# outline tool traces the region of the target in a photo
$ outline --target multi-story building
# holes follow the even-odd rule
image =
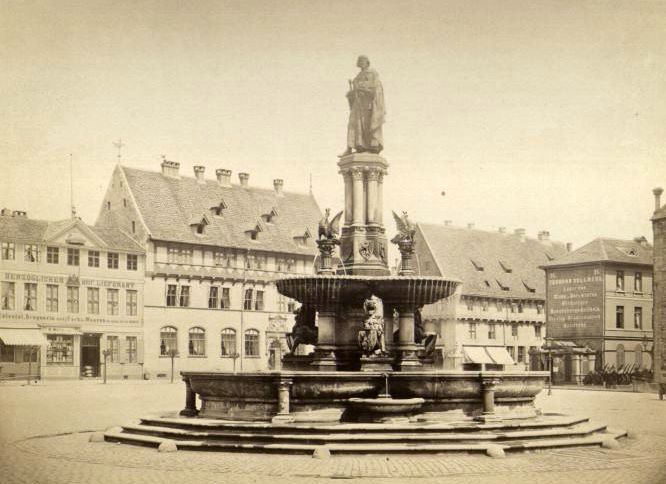
[[[544,344],[545,300],[544,273],[539,266],[567,252],[566,244],[551,241],[548,231],[539,232],[538,239],[527,238],[522,228],[508,234],[503,227],[496,232],[477,230],[471,225],[466,228],[453,227],[448,222],[444,225],[417,224],[416,249],[420,274],[452,277],[463,282],[453,296],[423,309],[424,331],[437,333],[445,367],[474,369],[479,368],[499,368],[526,369],[530,363],[530,355]]]
[[[652,217],[654,249],[653,253],[654,259],[654,302],[653,306],[654,310],[654,362],[653,366],[655,382],[659,383],[659,394],[661,399],[666,391],[666,272],[666,206],[661,206],[661,196],[663,192],[663,188],[655,188],[653,192],[655,199],[655,210]]]
[[[194,177],[180,176],[179,163],[165,160],[160,173],[118,166],[113,173],[96,225],[100,227],[114,227],[127,231],[143,245],[147,254],[145,288],[145,369],[153,377],[168,376],[171,366],[170,355],[178,355],[174,360],[176,371],[189,370],[256,371],[279,367],[281,354],[288,350],[285,336],[292,329],[294,302],[278,294],[273,279],[284,275],[312,273],[316,249],[314,239],[321,213],[313,195],[283,192],[283,180],[277,178],[272,189],[250,187],[248,173],[239,173],[240,184],[231,184],[231,170],[216,169],[216,179],[205,180],[203,166],[194,166]]]
[[[144,274],[144,251],[131,237],[117,229],[90,227],[76,217],[56,222],[29,219],[26,212],[2,210],[0,217],[0,377],[11,378],[30,374],[44,378],[72,378],[101,376],[106,349],[107,376],[111,378],[138,378],[142,377],[143,339],[142,317]]]
[[[623,366],[636,364],[644,368],[650,368],[652,364],[649,350],[653,339],[652,322],[653,280],[653,249],[642,236],[634,240],[619,240],[607,238],[598,238],[574,251],[543,265],[546,272],[547,311],[546,322],[550,339],[570,341],[579,347],[591,348],[596,354],[595,363],[597,368],[613,365],[618,369]],[[560,369],[566,382],[570,379],[569,373],[576,373],[575,365],[565,362]]]

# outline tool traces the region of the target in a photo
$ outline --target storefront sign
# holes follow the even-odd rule
[[[557,338],[574,338],[601,335],[603,330],[602,312],[603,296],[603,273],[600,268],[578,268],[576,269],[552,269],[548,271],[547,280],[548,307],[547,322],[549,336]]]
[[[74,324],[78,325],[85,324],[138,324],[138,319],[109,319],[92,315],[88,316],[84,315],[65,315],[55,314],[33,313],[9,313],[4,311],[0,313],[0,321],[23,322],[49,323],[68,324]]]
[[[2,275],[5,281],[20,281],[53,284],[66,284],[70,283],[75,285],[96,287],[119,288],[123,288],[130,289],[135,288],[136,284],[135,282],[113,280],[82,278],[66,276],[38,274],[20,273],[12,273],[6,272]]]

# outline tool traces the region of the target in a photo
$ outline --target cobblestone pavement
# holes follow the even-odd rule
[[[158,453],[155,449],[107,443],[88,443],[89,431],[106,429],[142,415],[173,410],[181,407],[184,391],[182,384],[127,382],[105,385],[87,382],[63,382],[29,387],[0,385],[0,406],[3,410],[0,422],[0,481],[4,483],[165,483],[169,482],[236,483],[290,482],[294,484],[317,482],[329,479],[347,479],[396,484],[408,478],[418,478],[418,483],[497,483],[544,483],[574,481],[582,483],[666,483],[666,402],[659,402],[654,394],[596,392],[558,389],[550,396],[541,394],[536,404],[545,411],[591,416],[614,427],[627,428],[633,437],[623,440],[619,449],[584,448],[551,450],[542,452],[510,454],[504,459],[492,459],[483,455],[452,454],[443,455],[334,456],[326,460],[317,460],[308,456],[195,452],[181,451],[169,454]]]

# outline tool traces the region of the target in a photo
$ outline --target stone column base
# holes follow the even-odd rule
[[[392,371],[393,367],[393,359],[387,356],[367,357],[360,357],[361,371],[374,371],[381,372]]]

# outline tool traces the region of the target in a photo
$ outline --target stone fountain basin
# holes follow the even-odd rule
[[[388,396],[380,396],[376,398],[350,398],[348,402],[351,408],[357,412],[384,415],[401,415],[411,413],[420,409],[425,402],[424,397],[395,399]]]

